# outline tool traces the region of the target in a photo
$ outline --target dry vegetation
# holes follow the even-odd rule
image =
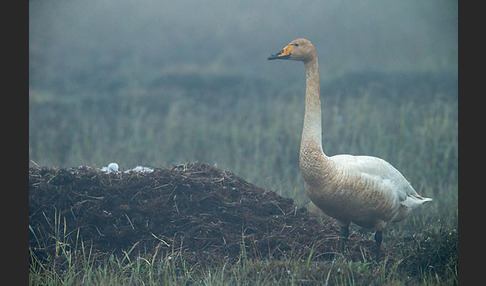
[[[247,257],[280,257],[291,252],[308,257],[311,245],[319,245],[312,250],[328,257],[334,254],[334,244],[337,228],[333,223],[322,224],[303,207],[297,207],[292,200],[280,196],[271,191],[262,189],[233,175],[205,164],[189,164],[166,169],[158,169],[152,173],[132,173],[106,174],[95,169],[86,167],[71,169],[30,168],[30,221],[33,232],[31,236],[31,246],[37,243],[34,235],[52,238],[46,241],[46,246],[34,251],[44,257],[55,254],[55,240],[49,234],[54,231],[55,219],[61,219],[69,231],[80,229],[79,238],[93,243],[97,251],[118,253],[137,245],[133,250],[161,248],[185,252],[187,260],[193,263],[215,259],[238,259],[243,238],[245,242]],[[356,235],[351,240],[364,248],[362,253],[351,243],[350,258],[359,259],[366,251],[368,244],[363,242],[362,235]]]
[[[169,169],[156,169],[151,173],[132,172],[107,174],[95,168],[29,168],[29,227],[31,284],[43,283],[54,284],[61,282],[80,283],[118,283],[129,284],[149,280],[151,284],[168,283],[220,285],[232,282],[247,285],[272,283],[283,284],[319,283],[330,279],[338,284],[391,282],[400,280],[414,283],[428,281],[457,283],[457,231],[450,229],[450,223],[429,228],[423,232],[407,236],[392,231],[384,249],[384,261],[380,266],[372,262],[373,244],[372,236],[359,232],[352,232],[344,259],[336,250],[338,228],[332,220],[319,218],[310,214],[306,208],[296,206],[293,201],[244,181],[233,174],[205,164],[196,163],[175,166]],[[127,268],[133,272],[126,277]]]

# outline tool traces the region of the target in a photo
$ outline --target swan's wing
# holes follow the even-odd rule
[[[368,156],[336,155],[329,158],[335,165],[342,175],[342,181],[351,182],[355,191],[356,200],[360,200],[363,207],[371,207],[375,209],[380,209],[390,216],[386,221],[399,221],[407,217],[414,208],[423,203],[432,199],[422,197],[417,193],[405,177],[395,168],[389,163],[382,159],[376,157]]]
[[[399,201],[404,201],[411,197],[418,198],[416,199],[422,198],[413,188],[406,178],[395,168],[391,164],[384,160],[376,157],[368,156],[356,156],[344,154],[330,157],[333,162],[349,176],[354,177],[359,176],[364,181],[375,186],[374,190],[380,191],[386,193],[392,197],[398,196]]]

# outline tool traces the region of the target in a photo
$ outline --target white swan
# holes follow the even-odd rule
[[[305,111],[299,158],[301,173],[304,179],[306,192],[312,202],[328,215],[336,219],[341,227],[341,237],[340,249],[343,253],[345,241],[349,234],[349,226],[351,222],[363,227],[375,230],[376,252],[376,262],[380,257],[380,247],[382,240],[382,233],[387,223],[402,220],[408,216],[414,208],[432,199],[423,197],[418,194],[400,172],[383,159],[370,156],[337,155],[329,157],[322,150],[322,139],[320,91],[318,65],[318,58],[313,45],[309,40],[301,38],[293,41],[276,54],[270,56],[267,60],[282,59],[304,61],[306,76]]]

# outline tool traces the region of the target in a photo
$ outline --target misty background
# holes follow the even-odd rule
[[[125,82],[127,89],[142,88],[151,75],[143,74],[147,70],[153,70],[160,75],[178,72],[233,74],[266,79],[282,79],[282,83],[294,77],[302,76],[302,70],[295,66],[286,66],[284,73],[281,65],[267,62],[266,57],[297,37],[309,38],[316,47],[320,62],[321,78],[328,79],[358,70],[401,71],[456,71],[458,66],[458,38],[457,1],[386,1],[382,0],[360,1],[343,1],[339,0],[313,1],[284,0],[276,1],[201,1],[193,0],[171,1],[105,1],[29,1],[29,81],[31,89],[57,92],[62,87],[65,96],[81,93],[93,76],[93,70],[104,72],[105,78],[96,77],[95,89],[116,81]]]
[[[343,153],[374,155],[389,161],[409,179],[420,194],[436,198],[441,192],[445,203],[457,206],[457,133],[458,1],[421,0],[399,1],[372,0],[368,1],[287,1],[200,1],[196,0],[152,1],[29,1],[29,164],[53,167],[74,167],[85,165],[99,168],[114,162],[127,169],[140,165],[156,167],[168,167],[174,164],[197,161],[215,164],[261,186],[270,188],[286,196],[306,201],[298,167],[298,157],[304,105],[305,74],[302,62],[267,61],[268,56],[278,51],[295,38],[304,37],[312,41],[319,57],[323,111],[323,147],[327,155]],[[433,206],[439,211],[441,199]]]

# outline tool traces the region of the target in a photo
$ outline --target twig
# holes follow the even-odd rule
[[[133,230],[134,229],[135,229],[130,219],[126,213],[125,214],[125,215]]]

